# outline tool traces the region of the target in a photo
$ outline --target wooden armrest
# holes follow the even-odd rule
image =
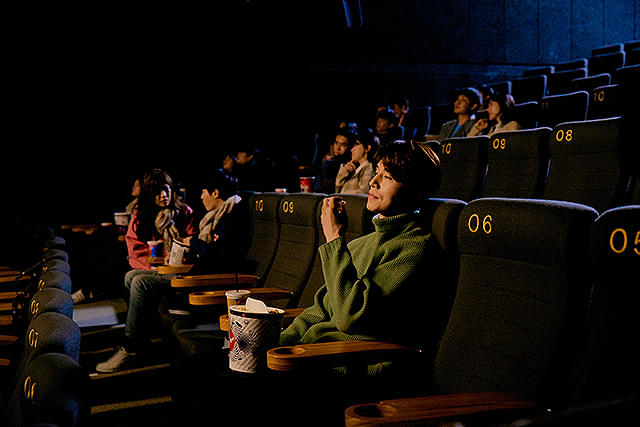
[[[393,425],[405,423],[414,423],[420,421],[442,421],[448,419],[493,411],[527,409],[536,408],[535,403],[521,398],[514,394],[497,392],[483,392],[481,393],[465,393],[385,400],[378,403],[359,404],[348,407],[345,411],[345,425],[349,427],[369,425]]]
[[[0,346],[12,345],[19,341],[17,336],[5,335],[0,335]]]
[[[12,324],[13,322],[13,316],[11,315],[0,315],[0,326],[8,326]]]
[[[387,360],[401,356],[420,354],[419,349],[401,345],[383,342],[365,341],[340,341],[334,342],[307,344],[292,346],[277,347],[267,351],[267,364],[270,369],[280,371],[291,371],[309,367],[338,366],[350,363],[355,360]]]
[[[16,299],[18,295],[18,292],[13,291],[10,291],[6,292],[0,292],[0,301],[12,301]]]
[[[196,305],[202,306],[207,305],[221,305],[226,304],[226,299],[225,292],[228,290],[218,290],[214,291],[208,291],[194,292],[189,294],[189,304]],[[251,288],[249,296],[255,298],[269,300],[292,297],[293,293],[291,291],[278,288]]]
[[[164,258],[162,257],[147,257],[146,259],[148,264],[155,266],[164,265]]]
[[[221,273],[218,274],[183,276],[176,277],[171,280],[171,288],[183,288],[208,286],[215,287],[244,285],[239,287],[250,287],[258,282],[260,276],[249,274]]]
[[[17,270],[3,269],[4,270],[0,270],[0,277],[10,277],[10,276],[14,277],[18,276],[21,272]]]
[[[13,301],[0,301],[0,312],[9,312],[13,311]]]
[[[13,276],[0,277],[0,283],[9,283],[25,281],[29,281],[31,277],[27,276],[24,276],[17,278],[17,276]]]
[[[157,272],[161,274],[183,274],[189,272],[193,268],[193,264],[185,264],[183,265],[159,265],[157,268]]]

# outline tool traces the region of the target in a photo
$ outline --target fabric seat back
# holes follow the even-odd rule
[[[477,197],[481,192],[485,181],[487,166],[487,150],[489,139],[487,135],[473,137],[449,138],[442,142],[438,154],[441,162],[442,180],[441,186],[434,196],[438,198],[449,198],[467,201]]]
[[[622,136],[622,118],[610,118],[597,120],[562,123],[555,127],[550,136],[549,144],[551,156],[549,175],[544,193],[544,199],[569,201],[590,205],[600,212],[628,202],[631,179],[628,162],[633,162],[628,154],[628,149]]]
[[[280,229],[278,244],[272,265],[264,283],[264,287],[276,287],[291,291],[294,296],[288,301],[275,301],[274,305],[282,308],[291,306],[299,297],[311,271],[317,251],[318,243],[317,226],[319,219],[317,215],[318,204],[324,199],[325,195],[317,193],[296,193],[283,195],[279,203],[278,214]]]
[[[549,154],[548,141],[551,130],[550,128],[539,128],[537,129],[506,132],[493,135],[490,139],[488,153],[488,167],[487,176],[481,197],[499,197],[538,198],[542,196],[549,165]]]
[[[582,335],[591,285],[584,266],[590,229],[598,213],[588,206],[571,203],[526,199],[485,198],[472,201],[463,210],[460,216],[458,232],[460,271],[455,302],[435,362],[435,392],[443,393],[480,392],[489,391],[512,392],[550,405],[567,396],[569,368]]]
[[[278,214],[279,205],[282,193],[253,193],[248,200],[250,244],[249,245],[242,269],[245,272],[255,274],[264,279],[269,271],[277,246],[280,230]]]
[[[540,109],[538,119],[538,126],[543,127],[553,127],[562,122],[586,120],[589,102],[589,93],[585,91],[578,91],[569,93],[548,96],[544,97],[540,103]]]
[[[580,392],[580,401],[598,401],[629,396],[637,393],[637,386],[640,379],[640,370],[638,363],[640,352],[635,345],[630,344],[629,331],[636,331],[640,325],[636,313],[640,290],[638,286],[638,267],[640,263],[640,204],[610,209],[601,214],[595,223],[591,235],[589,264],[595,281],[593,296],[593,311],[590,321],[591,338],[587,360],[584,371],[584,380]]]

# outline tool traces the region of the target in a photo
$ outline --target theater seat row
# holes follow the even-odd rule
[[[600,212],[614,207],[638,202],[633,194],[639,174],[637,158],[640,150],[630,134],[625,133],[623,118],[613,118],[561,123],[551,129],[547,127],[500,133],[490,137],[484,136],[461,138],[451,138],[434,147],[441,158],[443,181],[436,197],[461,199],[467,201],[482,197],[510,197],[570,201],[588,205]]]
[[[257,273],[260,279],[254,286],[266,288],[279,288],[288,292],[288,297],[268,301],[270,305],[288,309],[303,309],[313,304],[314,295],[324,282],[320,260],[317,250],[318,246],[325,242],[320,222],[321,202],[328,195],[312,193],[253,193],[245,196],[245,208],[249,210],[248,216],[250,237],[242,273]],[[226,333],[217,329],[218,315],[226,312],[226,307],[219,305],[213,310],[205,310],[203,315],[199,315],[197,307],[192,307],[192,316],[173,316],[161,304],[160,313],[164,329],[169,332],[183,352],[190,353],[219,350]],[[444,268],[437,273],[443,282],[450,283],[446,291],[451,297],[457,269],[455,259],[449,254],[454,252],[455,245],[454,226],[448,219],[450,213],[461,209],[465,203],[459,200],[431,199],[423,207],[425,227],[433,232],[440,250],[433,254]],[[346,208],[349,219],[345,235],[348,241],[373,231],[372,214],[366,209],[367,195],[363,194],[341,195],[347,202]]]
[[[86,408],[84,404],[88,382],[88,375],[78,362],[80,347],[80,329],[73,319],[73,301],[70,294],[71,290],[70,267],[67,253],[64,249],[64,239],[51,239],[39,250],[41,258],[18,275],[12,274],[3,277],[0,293],[5,304],[9,304],[11,309],[0,315],[2,340],[1,350],[4,363],[2,367],[2,419],[10,426],[19,426],[46,423],[54,425],[75,425],[84,418]]]
[[[345,414],[347,425],[358,425],[411,422],[414,416],[442,421],[449,412],[463,418],[482,410],[527,407],[526,417],[534,417],[567,410],[571,406],[632,394],[640,371],[636,365],[637,351],[627,348],[626,325],[633,330],[637,324],[632,306],[636,300],[635,271],[640,254],[640,206],[627,206],[611,209],[600,214],[589,206],[567,202],[532,199],[484,198],[473,200],[446,217],[457,226],[456,253],[460,256],[455,300],[434,361],[415,364],[405,390],[389,389],[379,402],[365,403],[348,408]],[[269,354],[274,366],[300,370],[304,362],[301,351],[276,349]],[[428,398],[394,400],[395,396],[405,394],[407,390]],[[416,335],[427,330],[429,325],[401,325],[415,328]],[[347,355],[335,363],[350,363]],[[316,348],[313,355],[317,359],[320,350]],[[432,283],[431,278],[425,278],[425,284]],[[328,411],[345,408],[324,408]]]

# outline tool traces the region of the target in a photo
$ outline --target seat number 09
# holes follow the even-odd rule
[[[627,250],[629,238],[626,230],[622,228],[616,228],[611,234],[609,240],[609,244],[610,248],[614,253],[618,254],[622,254]],[[640,250],[638,246],[640,245],[640,231],[637,231],[635,235],[633,251],[635,254],[640,256]]]

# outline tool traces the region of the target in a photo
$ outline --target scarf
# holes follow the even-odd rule
[[[230,212],[236,204],[238,204],[241,200],[240,196],[236,195],[233,195],[223,202],[221,206],[208,212],[202,219],[199,224],[199,234],[198,239],[210,244],[214,240],[213,236],[213,232],[222,217]]]
[[[156,229],[163,239],[164,243],[164,254],[170,253],[173,240],[174,239],[181,241],[180,235],[173,219],[174,212],[170,209],[166,208],[159,211],[155,220],[155,225]]]

